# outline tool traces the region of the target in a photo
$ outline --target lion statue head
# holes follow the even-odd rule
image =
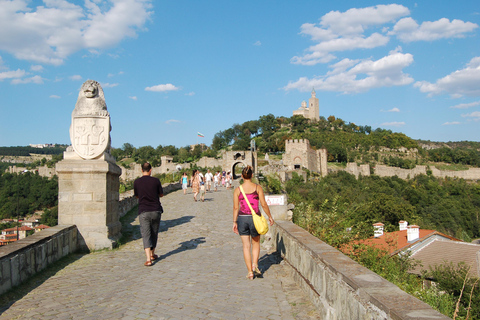
[[[72,115],[79,115],[106,116],[109,115],[105,101],[104,94],[103,90],[101,86],[97,81],[91,80],[87,80],[82,86],[80,90],[78,98]]]

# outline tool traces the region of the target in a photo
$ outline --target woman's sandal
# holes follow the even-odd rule
[[[144,266],[152,266],[152,261],[146,261],[144,264]]]
[[[258,277],[262,275],[261,271],[259,270],[258,266],[253,266],[253,269],[252,267],[254,275]]]
[[[250,280],[254,280],[254,272],[249,272],[246,277],[246,279]]]
[[[158,259],[159,258],[158,255],[154,254],[151,256],[151,260],[153,261]]]

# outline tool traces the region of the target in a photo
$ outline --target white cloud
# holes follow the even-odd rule
[[[124,72],[122,71],[119,72],[115,74],[114,73],[110,73],[106,76],[109,77],[114,77],[115,76],[124,74]]]
[[[37,75],[35,76],[21,79],[17,78],[18,79],[13,79],[11,83],[14,84],[27,84],[29,83],[42,84],[44,83],[43,78]]]
[[[400,109],[395,107],[391,109],[386,112],[400,112]]]
[[[387,23],[394,22],[398,19],[409,14],[408,8],[395,4],[363,8],[354,8],[350,9],[345,12],[332,11],[321,17],[318,25],[306,23],[301,26],[301,34],[307,35],[311,37],[313,41],[318,41],[318,44],[310,47],[305,51],[310,52],[302,56],[296,56],[291,59],[291,63],[306,65],[314,65],[320,63],[327,63],[336,58],[331,52],[344,51],[358,49],[370,49],[388,44],[389,38],[376,32],[368,36],[364,35],[365,31],[370,27],[375,27]]]
[[[462,117],[471,118],[473,118],[474,121],[480,121],[480,111],[476,111],[468,114],[462,114]]]
[[[138,31],[142,29],[152,13],[150,0],[140,0],[88,1],[82,6],[62,0],[43,0],[42,5],[34,6],[38,1],[34,2],[22,0],[13,0],[9,1],[1,1],[0,10],[0,49],[10,53],[18,59],[57,65],[62,64],[65,58],[81,49],[100,50],[115,46],[126,37],[135,37]]]
[[[137,97],[135,96],[130,96],[129,98],[136,101],[137,99]]]
[[[421,92],[428,93],[430,96],[438,94],[447,93],[455,97],[460,97],[465,95],[470,96],[480,96],[480,57],[474,57],[467,65],[464,69],[458,70],[438,80],[433,84],[426,81],[419,81],[414,84],[415,87],[419,88]]]
[[[449,125],[457,125],[461,124],[461,123],[457,121],[452,121],[454,122],[446,122],[442,124],[442,126]]]
[[[479,26],[476,24],[455,19],[451,21],[446,18],[442,18],[436,21],[426,21],[419,25],[410,17],[401,19],[397,22],[392,31],[387,34],[390,35],[396,35],[400,40],[405,42],[420,41],[431,41],[446,38],[460,38],[465,37],[465,33],[471,32]]]
[[[0,81],[2,81],[6,79],[15,79],[24,77],[26,74],[26,72],[24,70],[18,69],[15,71],[10,71],[0,72]]]
[[[388,37],[386,37],[377,33],[375,33],[366,38],[360,37],[360,36],[348,38],[338,38],[322,42],[307,49],[307,50],[313,52],[300,57],[296,56],[291,59],[292,64],[313,65],[320,63],[326,63],[336,58],[334,55],[330,54],[330,52],[351,50],[360,48],[365,49],[369,49],[384,45],[388,43]]]
[[[74,76],[70,76],[69,79],[73,81],[75,81],[82,80],[82,76],[78,75],[72,75]]]
[[[109,83],[102,83],[101,86],[103,87],[107,87],[111,88],[115,87],[119,85],[118,83],[111,83],[113,84]]]
[[[345,12],[332,11],[324,15],[320,20],[320,25],[325,28],[329,28],[334,33],[343,35],[363,33],[367,27],[375,25],[380,25],[385,23],[394,21],[399,18],[410,14],[409,9],[401,5],[393,4],[388,5],[380,5],[364,8],[354,8],[350,9]]]
[[[480,106],[480,101],[476,101],[476,102],[462,104],[454,105],[456,106],[452,106],[449,108],[458,109],[465,109],[473,107]]]
[[[32,65],[30,68],[30,70],[37,72],[42,72],[44,69],[42,65]]]
[[[406,85],[415,81],[407,74],[403,73],[403,68],[408,66],[413,62],[413,58],[412,54],[394,53],[375,61],[369,60],[362,61],[345,59],[331,66],[334,70],[323,76],[310,79],[303,77],[295,82],[290,82],[283,89],[287,91],[295,89],[301,91],[309,91],[312,87],[319,90],[352,93],[365,92],[373,88]]]
[[[161,92],[176,91],[180,89],[172,84],[161,84],[159,85],[158,85],[150,87],[146,87],[145,89],[146,91]]]
[[[50,98],[56,99],[60,99],[61,97],[57,95],[50,95]]]
[[[396,127],[400,127],[405,125],[405,122],[384,122],[386,123],[382,123],[381,126]]]
[[[184,95],[191,96],[195,95],[195,92],[190,92]]]
[[[259,41],[256,41],[254,44],[254,46],[260,46],[263,44]]]
[[[176,120],[173,119],[165,121],[165,124],[177,123],[181,123],[181,121],[180,120]]]

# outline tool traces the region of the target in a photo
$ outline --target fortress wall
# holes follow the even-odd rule
[[[480,168],[471,168],[467,170],[457,171],[446,171],[440,170],[434,167],[431,167],[431,169],[433,176],[443,178],[447,177],[456,178],[462,178],[466,180],[480,180]]]
[[[347,172],[354,175],[358,180],[358,178],[360,175],[365,176],[370,176],[370,167],[368,164],[364,164],[359,166],[354,162],[349,162],[351,163],[347,163],[345,170]]]
[[[397,176],[402,179],[414,178],[415,176],[423,174],[426,175],[427,173],[427,167],[425,166],[421,166],[417,165],[415,168],[411,169],[404,169],[396,167],[392,167],[384,165],[381,165],[377,164],[375,168],[375,175],[377,175],[381,177],[388,177]]]
[[[421,320],[444,320],[451,319],[436,311],[427,304],[408,294],[375,273],[357,263],[336,249],[325,243],[291,222],[276,220],[275,225],[271,227],[273,244],[276,250],[292,268],[291,274],[295,280],[310,297],[310,300],[314,303],[321,315],[320,319],[340,319],[344,320],[363,319],[381,320],[385,319],[406,320],[414,319]]]

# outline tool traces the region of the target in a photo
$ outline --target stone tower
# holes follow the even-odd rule
[[[293,115],[300,115],[312,121],[318,121],[319,119],[319,101],[317,97],[316,99],[316,93],[314,89],[312,89],[311,96],[311,97],[308,104],[304,101],[301,103],[301,107],[298,109],[293,111]]]
[[[308,108],[309,110],[309,114],[308,118],[311,120],[319,121],[319,100],[320,99],[316,98],[316,93],[313,87],[311,94],[311,98],[309,100],[309,104]]]

